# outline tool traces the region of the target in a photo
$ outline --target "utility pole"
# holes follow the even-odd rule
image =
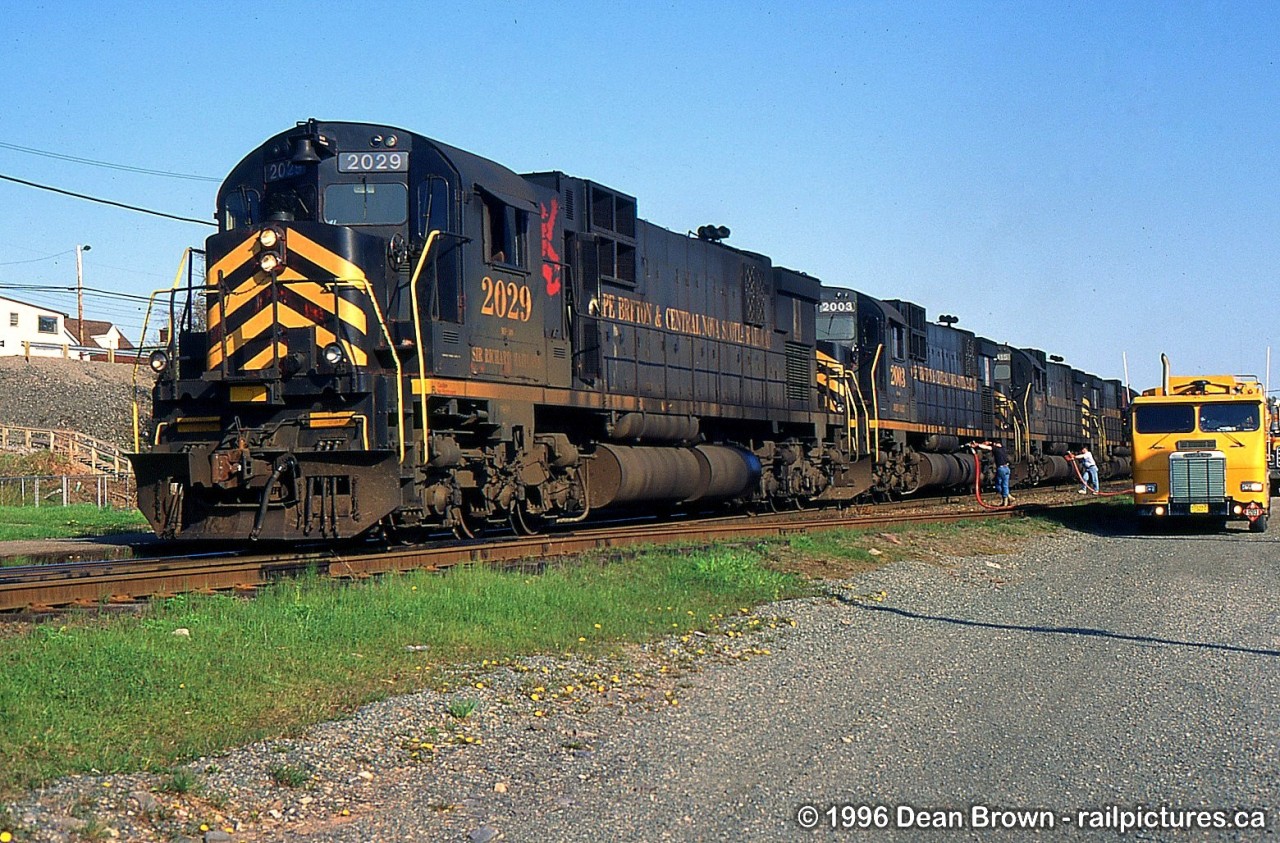
[[[83,291],[83,276],[82,253],[91,249],[90,245],[76,245],[77,297],[78,344],[83,347],[85,342],[84,336]]]

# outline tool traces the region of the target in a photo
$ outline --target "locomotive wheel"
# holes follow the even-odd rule
[[[456,538],[461,539],[473,539],[476,537],[474,529],[468,523],[468,516],[461,506],[453,506],[448,511],[448,517],[452,524],[452,531]]]
[[[540,516],[527,513],[527,503],[518,501],[511,509],[510,520],[513,531],[518,535],[525,536],[532,536],[541,534],[544,530],[547,520]]]

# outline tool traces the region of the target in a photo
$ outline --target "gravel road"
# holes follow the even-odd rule
[[[795,817],[803,804],[886,806],[889,826],[873,839],[1026,839],[1029,831],[974,828],[984,809],[1049,811],[1056,826],[1044,839],[1251,840],[1275,835],[1280,787],[1280,633],[1275,600],[1280,590],[1280,536],[1239,532],[1150,536],[1067,531],[1011,555],[897,564],[831,586],[828,596],[764,608],[762,633],[748,633],[741,659],[704,657],[691,672],[636,667],[636,676],[654,676],[647,703],[604,693],[597,703],[536,718],[524,697],[529,675],[504,668],[488,673],[479,712],[467,724],[484,743],[441,754],[430,764],[407,762],[403,738],[438,720],[445,696],[431,692],[389,700],[291,741],[248,747],[219,760],[207,784],[221,793],[232,841],[595,841],[848,839],[857,831],[800,828]],[[1268,829],[1190,831],[1147,828],[1118,833],[1119,810],[1173,808],[1265,811]],[[317,771],[316,785],[296,791],[267,784],[264,769],[275,758],[305,763]],[[951,830],[892,829],[912,812],[951,811]],[[554,671],[588,672],[592,666],[552,664]],[[494,701],[507,692],[520,699],[505,706]]]

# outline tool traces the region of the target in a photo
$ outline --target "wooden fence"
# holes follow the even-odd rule
[[[0,477],[0,506],[67,506],[73,504],[91,503],[101,508],[127,509],[136,507],[136,488],[131,474],[53,475],[34,476]]]
[[[82,433],[64,429],[45,429],[0,425],[0,450],[20,450],[28,453],[43,450],[68,457],[92,472],[119,476],[129,474],[130,464],[117,446]]]

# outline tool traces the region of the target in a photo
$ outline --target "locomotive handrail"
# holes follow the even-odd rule
[[[334,279],[335,288],[340,285],[348,285],[364,293],[371,302],[378,322],[391,353],[396,372],[399,454],[399,462],[403,464],[406,453],[404,438],[403,385],[403,376],[400,358],[379,303],[367,279],[363,277],[356,277],[351,279]],[[367,419],[365,437],[367,441]]]
[[[873,460],[878,461],[880,420],[879,418],[878,394],[876,377],[879,361],[885,345],[880,343],[873,358],[871,369],[871,378],[872,400],[874,411],[874,422],[875,434],[873,442]]]
[[[440,234],[440,229],[434,229],[429,233],[411,279],[410,288],[418,364],[418,391],[421,396],[422,406],[421,420],[422,440],[422,462],[426,464],[428,457],[428,425],[426,381],[425,374],[425,356],[423,348],[422,330],[417,286],[421,271],[435,241]]]
[[[866,446],[865,450],[870,453],[871,447],[871,443],[870,414],[867,407],[864,395],[861,391],[856,371],[852,372],[846,372],[846,376],[853,387],[853,391],[857,398],[858,404],[861,408],[863,417],[867,423],[861,426],[863,431],[863,440]]]
[[[1029,411],[1030,401],[1030,393],[1032,389],[1032,385],[1029,381],[1025,390],[1022,405],[1025,420],[1024,445],[1027,455],[1030,455],[1030,445],[1031,427]]]
[[[139,341],[139,348],[143,347],[152,309],[156,296],[166,293],[171,295],[178,290],[183,270],[187,264],[193,251],[191,247],[187,247],[184,252],[171,287],[167,289],[162,288],[154,291],[150,294]],[[140,414],[137,393],[137,378],[141,357],[140,353],[135,359],[132,374],[132,413],[134,448],[135,453],[140,453]],[[170,346],[176,342],[176,334],[171,316],[170,323]]]

